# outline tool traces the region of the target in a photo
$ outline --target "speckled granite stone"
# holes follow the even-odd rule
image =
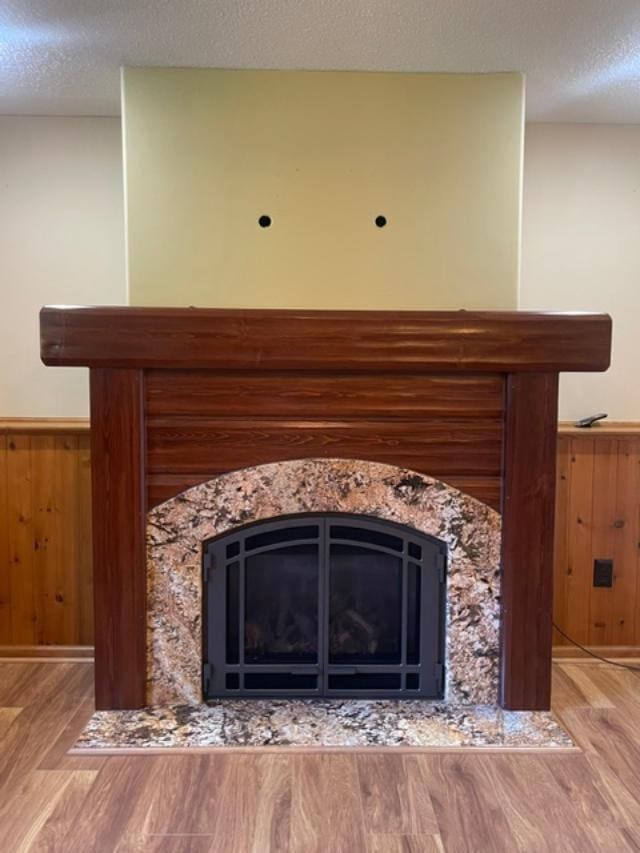
[[[149,705],[199,704],[201,700],[202,596],[201,576],[202,542],[250,522],[306,512],[335,512],[358,513],[403,524],[442,540],[448,548],[445,664],[446,670],[445,701],[455,704],[494,704],[497,700],[498,663],[500,516],[492,508],[444,483],[409,470],[366,461],[333,459],[303,459],[264,465],[225,474],[190,489],[149,511],[147,527],[148,602],[148,672],[147,701]]]
[[[72,751],[108,749],[138,749],[224,747],[428,747],[447,748],[470,747],[503,748],[572,748],[572,740],[547,712],[504,712],[494,706],[458,706],[414,700],[340,700],[334,699],[236,700],[225,699],[201,706],[172,706],[134,711],[104,711],[95,713]]]

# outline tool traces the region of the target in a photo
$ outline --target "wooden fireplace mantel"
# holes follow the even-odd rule
[[[133,368],[241,370],[245,369],[326,371],[330,370],[381,371],[418,373],[471,371],[475,372],[602,371],[610,365],[611,320],[608,315],[575,313],[487,312],[468,311],[436,312],[248,310],[177,308],[93,307],[44,307],[41,312],[41,358],[46,365]]]
[[[563,371],[604,371],[610,363],[611,321],[607,315],[510,312],[434,312],[234,310],[113,307],[44,307],[41,312],[41,357],[46,365],[90,367],[93,478],[96,699],[97,708],[137,708],[145,704],[146,612],[145,520],[147,508],[226,470],[286,459],[324,456],[367,459],[407,467],[440,478],[502,511],[501,705],[509,709],[547,709],[550,701],[552,569],[558,374]]]

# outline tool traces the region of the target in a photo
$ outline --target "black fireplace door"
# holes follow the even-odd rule
[[[203,693],[205,698],[307,696],[443,698],[445,579],[446,551],[444,543],[401,525],[359,515],[335,514],[306,514],[253,524],[205,543],[203,555],[204,601]]]

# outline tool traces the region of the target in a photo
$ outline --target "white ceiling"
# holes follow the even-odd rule
[[[263,68],[350,69],[453,72],[519,70],[527,74],[527,118],[536,121],[640,123],[640,0],[356,0],[72,0],[4,0],[0,6],[0,114],[118,115],[120,65],[193,66]]]

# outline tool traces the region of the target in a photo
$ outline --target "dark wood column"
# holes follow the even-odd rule
[[[142,707],[145,701],[146,613],[145,514],[143,380],[143,371],[134,369],[93,368],[90,373],[91,405],[92,479],[95,625],[95,661],[96,705],[97,709],[119,709]]]
[[[545,710],[550,707],[553,582],[553,552],[558,380],[557,373],[507,374],[504,450],[503,492],[501,663],[500,701],[503,708],[513,710]]]

